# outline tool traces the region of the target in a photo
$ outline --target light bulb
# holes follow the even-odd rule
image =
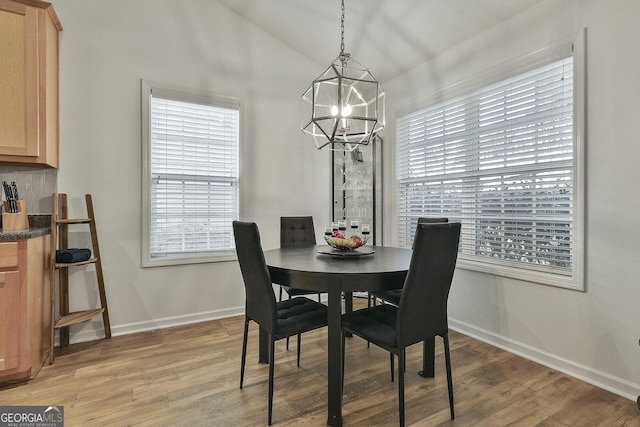
[[[341,114],[340,126],[339,130],[344,133],[349,131],[351,126],[351,120],[352,108],[350,104],[342,105]]]

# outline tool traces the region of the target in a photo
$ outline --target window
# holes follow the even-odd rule
[[[178,90],[142,81],[143,110],[143,266],[191,263],[231,259],[235,254],[232,221],[239,218],[239,100],[210,94]]]
[[[418,216],[444,216],[463,224],[458,266],[485,272],[569,288],[582,289],[582,152],[579,126],[581,95],[576,95],[574,78],[576,63],[570,46],[566,46],[528,70],[440,103],[401,115],[397,118],[398,224],[399,245],[411,246]]]

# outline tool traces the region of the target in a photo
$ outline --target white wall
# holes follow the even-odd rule
[[[640,227],[638,223],[640,204],[638,161],[640,157],[640,81],[640,50],[637,43],[640,38],[640,2],[632,0],[549,0],[498,27],[456,47],[437,58],[385,84],[389,127],[386,135],[394,135],[393,120],[397,109],[412,104],[419,105],[436,90],[468,79],[500,62],[537,50],[569,36],[575,36],[583,27],[587,27],[587,111],[586,292],[572,291],[457,269],[448,309],[452,327],[635,400],[640,391]],[[394,193],[393,154],[387,150],[386,200],[391,200]],[[395,212],[391,203],[386,212],[388,242],[396,241],[393,224]]]
[[[217,2],[208,0],[177,1],[167,0],[54,0],[53,4],[64,27],[60,41],[60,124],[61,158],[58,176],[58,191],[70,194],[71,216],[84,216],[84,193],[93,194],[113,335],[241,313],[244,309],[244,291],[237,261],[174,267],[140,268],[141,204],[141,79],[204,90],[241,99],[242,219],[256,221],[261,231],[263,247],[267,249],[279,246],[279,216],[312,214],[318,227],[330,221],[330,157],[305,140],[300,131],[300,96],[313,78],[324,70],[257,29]],[[72,274],[71,310],[92,308],[97,300],[93,270],[76,269]],[[71,328],[73,342],[101,335],[102,322]],[[80,247],[89,245],[88,233],[84,230],[70,236]],[[83,291],[82,281],[90,284],[88,292]]]
[[[83,215],[83,194],[93,193],[113,330],[117,334],[239,313],[243,307],[243,287],[236,262],[141,269],[140,260],[141,177],[140,78],[241,97],[243,108],[242,217],[259,223],[265,248],[278,247],[279,215],[313,214],[318,228],[330,218],[330,155],[308,146],[299,132],[300,110],[299,97],[312,78],[323,70],[213,1],[135,0],[52,0],[64,27],[61,37],[61,164],[58,176],[59,191],[71,195],[71,214]],[[577,292],[458,270],[449,303],[452,327],[542,362],[634,399],[640,392],[640,270],[638,213],[640,209],[637,160],[640,156],[639,98],[640,53],[638,49],[640,4],[637,0],[551,0],[390,82],[383,82],[387,95],[389,128],[385,130],[385,242],[394,243],[393,119],[396,107],[428,95],[436,88],[456,83],[501,61],[540,48],[588,27],[587,257],[586,292]],[[81,286],[73,286],[72,308],[84,308],[98,300],[95,288],[83,293]],[[72,340],[82,340],[100,333],[100,322],[72,329]],[[91,271],[80,270],[72,275],[72,281],[91,281]],[[88,239],[85,232],[73,236],[80,246]]]

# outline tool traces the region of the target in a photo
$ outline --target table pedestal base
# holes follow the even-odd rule
[[[333,373],[328,378],[328,411],[327,426],[342,426],[342,379],[343,375],[342,366],[342,330],[341,326],[342,320],[342,286],[331,286],[328,295],[328,349],[327,353],[328,363],[328,372]],[[351,294],[345,294],[345,301],[349,300],[351,303],[346,306],[352,306]]]
[[[431,338],[424,341],[423,344],[423,369],[417,373],[424,378],[435,378],[435,338]]]

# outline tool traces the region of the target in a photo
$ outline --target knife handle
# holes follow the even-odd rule
[[[19,197],[16,182],[14,181],[13,180],[11,184],[12,190],[12,194],[14,199],[17,200],[19,199]]]

